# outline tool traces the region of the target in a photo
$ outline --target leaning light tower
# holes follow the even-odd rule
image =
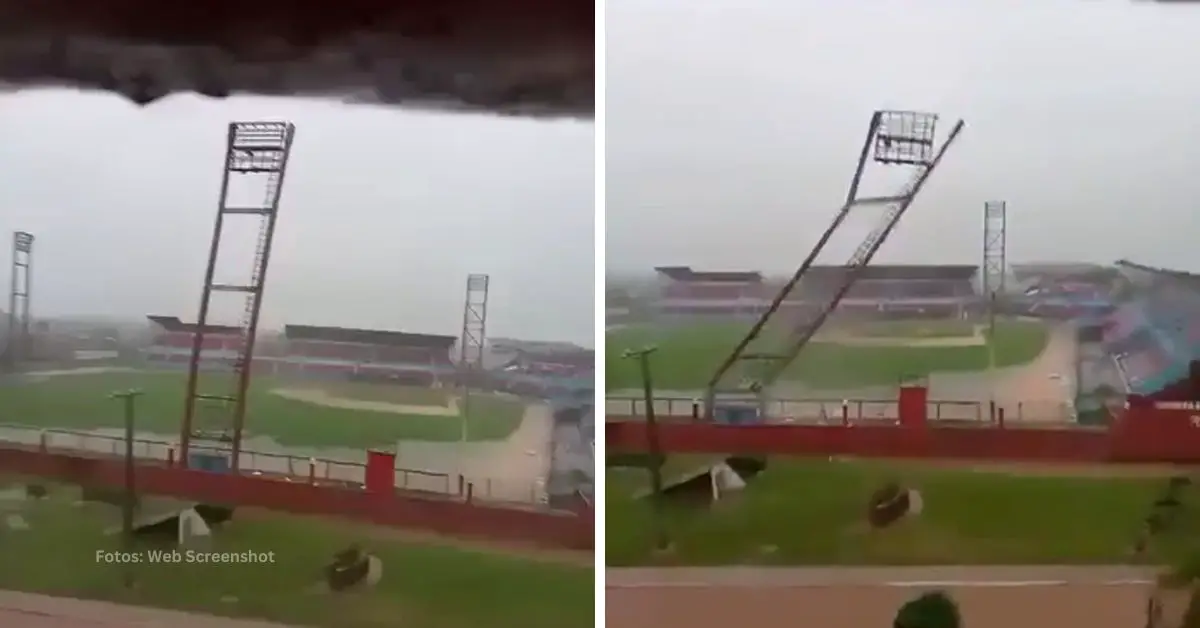
[[[802,351],[854,284],[901,219],[964,127],[960,119],[940,145],[936,143],[937,114],[923,112],[882,110],[873,113],[845,199],[830,225],[804,260],[748,332],[712,375],[706,389],[705,416],[712,421],[714,411],[723,400],[731,405],[744,406],[748,401],[757,404],[760,416],[766,413],[767,392]],[[883,206],[882,218],[827,284],[806,287],[806,306],[798,313],[782,311],[784,302],[791,299],[812,265],[852,211],[865,206]],[[868,172],[882,166],[907,170],[908,182],[895,193],[882,196],[861,196],[860,189]],[[772,333],[767,331],[768,326],[776,328]]]
[[[488,274],[470,274],[467,278],[464,302],[462,327],[459,346],[458,372],[459,371],[458,383],[460,390],[460,441],[464,443],[468,440],[471,388],[477,385],[483,370],[483,359],[486,342],[486,331],[487,309],[490,279]]]
[[[9,302],[6,335],[3,354],[7,367],[14,368],[21,362],[29,358],[31,346],[30,333],[30,311],[32,255],[34,236],[30,233],[22,231],[13,232]]]
[[[256,336],[283,184],[296,127],[289,122],[235,122],[228,125],[223,176],[190,356],[184,411],[180,433],[180,462],[187,466],[191,441],[198,437],[205,438],[212,434],[195,431],[195,420],[199,401],[214,404],[217,411],[216,425],[209,425],[232,450],[231,469],[236,473],[239,467],[246,408],[246,395],[250,382]],[[206,334],[213,329],[208,320],[211,301],[216,293],[235,294],[244,299],[243,313],[238,326],[238,344],[225,378],[206,378],[205,384],[214,386],[215,390],[200,392],[200,373]],[[216,265],[220,255],[223,230],[237,218],[244,224],[257,219],[257,239],[248,279],[236,284],[216,283],[214,279]],[[241,198],[253,187],[256,202],[231,202],[230,187],[236,187]]]

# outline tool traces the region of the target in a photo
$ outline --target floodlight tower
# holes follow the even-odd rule
[[[994,339],[997,304],[1006,296],[1006,223],[1006,201],[989,201],[984,204],[984,225],[982,259],[982,295],[986,300],[989,358],[989,368],[994,367]]]
[[[766,310],[711,377],[706,390],[705,416],[711,421],[718,395],[730,395],[731,400],[754,399],[765,411],[766,391],[795,359],[849,290],[904,214],[964,127],[960,119],[939,147],[934,141],[938,115],[929,113],[884,110],[873,112],[846,198],[833,220],[804,261],[775,297]],[[786,321],[786,339],[766,339],[771,346],[764,351],[750,349],[769,323],[776,318],[783,303],[791,295],[834,234],[854,208],[867,205],[886,207],[882,220],[864,239],[825,291],[823,305],[805,311],[799,319]],[[859,189],[871,165],[902,167],[909,171],[910,181],[895,194],[887,196],[860,196]]]
[[[463,321],[459,346],[459,352],[460,420],[461,429],[460,440],[465,443],[468,437],[468,425],[471,387],[483,367],[483,358],[486,340],[486,329],[487,307],[490,279],[488,274],[470,274],[467,278],[464,305]]]
[[[227,413],[223,417],[222,440],[230,443],[232,451],[231,467],[233,472],[238,472],[246,405],[246,392],[250,382],[257,329],[284,178],[296,128],[288,122],[235,122],[228,125],[224,170],[190,358],[184,413],[180,434],[180,461],[186,467],[190,442],[196,435],[192,429],[198,400],[219,401]],[[205,337],[209,327],[208,320],[211,297],[216,292],[243,294],[245,300],[237,353],[231,364],[233,379],[224,393],[198,393],[201,356]],[[245,284],[214,284],[215,267],[219,256],[225,219],[240,216],[258,217],[259,221],[257,242],[249,279]],[[230,203],[231,180],[261,185],[261,201],[248,205]]]
[[[31,233],[16,230],[13,234],[9,304],[6,348],[4,354],[8,367],[13,367],[29,357],[30,349],[30,311],[32,248],[35,238]]]

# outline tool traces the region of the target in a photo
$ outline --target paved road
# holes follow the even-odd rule
[[[1153,570],[1143,567],[1115,566],[927,566],[905,567],[805,567],[623,568],[606,570],[606,586],[610,588],[690,588],[731,587],[780,588],[842,586],[867,586],[912,587],[926,584],[976,587],[999,586],[1011,587],[1058,584],[1110,585],[1147,583],[1154,577]]]
[[[0,591],[0,626],[10,628],[289,628],[282,624],[256,621],[240,620],[160,609],[128,606],[102,602],[72,599],[9,591]]]
[[[1093,628],[1125,628],[1143,625],[1151,572],[1129,567],[1011,567],[814,568],[616,569],[607,570],[606,628],[656,628],[664,625],[693,628],[727,628],[753,621],[755,628],[788,628],[812,622],[803,618],[819,618],[821,628],[858,628],[889,625],[898,607],[922,590],[946,589],[956,598],[966,624],[974,628],[1061,628],[1066,625]]]

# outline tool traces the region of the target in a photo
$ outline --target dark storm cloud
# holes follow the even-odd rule
[[[488,331],[498,335],[591,342],[593,335],[593,126],[588,123],[424,114],[293,100],[236,99],[216,103],[180,96],[141,111],[113,97],[56,92],[34,92],[0,97],[0,177],[0,235],[19,228],[37,234],[33,315],[90,314],[133,316],[156,313],[194,319],[219,187],[226,126],[229,120],[286,119],[297,123],[297,137],[285,189],[263,314],[266,324],[308,323],[458,334],[467,273],[482,272],[493,276]],[[238,218],[219,269],[248,275],[257,224]],[[238,322],[241,300],[224,297],[214,301],[214,322]]]
[[[1111,1],[1040,0],[1036,1],[865,0],[837,3],[825,0],[659,1],[610,0],[608,12],[608,158],[607,265],[632,271],[667,262],[725,268],[789,269],[797,264],[831,217],[845,191],[870,112],[878,108],[922,109],[966,119],[968,129],[876,261],[979,263],[984,200],[1009,201],[1009,260],[1132,260],[1200,271],[1200,256],[1191,244],[1200,221],[1200,144],[1191,139],[1200,83],[1192,79],[1200,52],[1200,13],[1191,8]],[[867,233],[860,225],[852,241]]]

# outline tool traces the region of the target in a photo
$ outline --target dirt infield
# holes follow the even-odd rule
[[[606,572],[606,625],[610,628],[649,628],[667,625],[694,628],[725,628],[752,623],[754,628],[787,628],[816,622],[823,628],[863,628],[890,625],[898,606],[925,590],[946,589],[958,600],[965,624],[971,628],[1058,628],[1081,625],[1090,628],[1125,628],[1144,625],[1149,573],[1127,567],[947,568],[774,569],[611,569]]]
[[[103,602],[54,597],[13,591],[0,591],[0,626],[7,628],[156,628],[166,626],[174,628],[288,628],[284,625],[260,621],[240,620],[160,609],[129,606]]]
[[[322,406],[342,409],[399,414],[437,416],[460,416],[457,400],[451,399],[448,406],[408,405],[386,402],[347,398],[334,395],[320,389],[289,389],[281,388],[272,390],[272,394],[289,399]]]

